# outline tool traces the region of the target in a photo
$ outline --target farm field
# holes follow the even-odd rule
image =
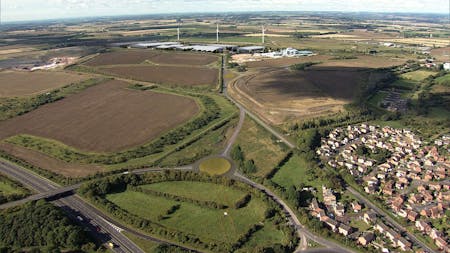
[[[37,71],[33,72],[17,71],[12,71],[8,70],[6,71],[0,71],[0,98],[5,97],[17,97],[34,95],[42,93],[67,85],[83,81],[89,78],[89,75],[69,73],[61,71]]]
[[[0,140],[19,134],[27,134],[55,140],[71,147],[85,151],[110,152],[126,149],[148,142],[162,133],[192,118],[200,109],[194,100],[186,97],[147,91],[140,91],[127,88],[129,84],[125,82],[113,80],[93,86],[81,92],[54,103],[43,106],[29,113],[0,123]]]
[[[170,52],[170,53],[159,50],[139,49],[137,50],[133,49],[131,50],[123,50],[105,53],[101,54],[86,62],[84,65],[91,66],[116,65],[131,64],[140,64],[148,61],[155,64],[182,65],[207,65],[213,63],[218,60],[218,57],[214,55],[195,53],[181,53]]]
[[[287,153],[282,146],[283,144],[278,143],[271,137],[273,136],[252,120],[247,118],[240,133],[236,142],[235,146],[239,145],[243,152],[246,160],[254,160],[257,170],[254,176],[263,177],[269,173],[284,157]]]
[[[409,72],[401,75],[402,78],[411,80],[416,81],[421,81],[432,75],[436,74],[436,72],[424,70],[416,70],[418,71]]]
[[[160,84],[166,84],[176,86],[202,86],[200,85],[212,86],[216,84],[218,80],[218,70],[213,68],[199,67],[171,66],[147,66],[137,65],[135,66],[120,66],[106,67],[98,68],[101,72],[130,79]]]
[[[432,49],[431,54],[434,57],[439,61],[443,62],[446,61],[450,61],[450,46],[448,47],[444,47]]]
[[[15,157],[25,161],[30,164],[57,174],[66,177],[74,177],[72,178],[85,177],[97,173],[104,172],[107,170],[102,166],[93,164],[85,165],[87,164],[69,163],[56,159],[41,152],[30,149],[9,143],[4,142],[0,142],[0,150],[5,152]]]
[[[382,68],[396,66],[404,64],[409,58],[388,57],[372,56],[361,55],[356,57],[358,58],[356,59],[331,60],[329,60],[315,66],[316,67],[331,67],[352,68]]]
[[[311,116],[337,112],[343,109],[343,105],[349,103],[357,94],[360,82],[368,78],[368,72],[352,68],[316,67],[306,71],[292,71],[284,69],[276,69],[257,74],[251,74],[240,79],[230,87],[229,91],[232,96],[250,106],[257,114],[273,124],[280,124],[291,118],[296,118],[302,116]]]
[[[322,55],[319,55],[315,56],[305,57],[295,58],[291,58],[269,59],[264,59],[260,61],[246,62],[247,63],[243,63],[250,68],[255,68],[276,67],[280,67],[289,66],[295,64],[309,62],[320,62],[327,61],[330,57],[331,56]]]
[[[238,209],[234,209],[234,203],[247,193],[233,187],[229,187],[212,183],[200,182],[169,181],[160,183],[143,185],[137,188],[144,188],[144,192],[131,190],[106,195],[106,199],[112,202],[130,213],[157,223],[169,229],[173,229],[198,236],[202,240],[208,242],[219,242],[227,244],[233,244],[253,225],[260,222],[263,222],[266,234],[262,235],[258,235],[254,238],[259,244],[268,246],[274,243],[284,243],[287,237],[280,231],[276,229],[272,223],[264,219],[264,212],[268,208],[267,204],[257,197],[253,196],[247,205]],[[189,199],[203,201],[212,201],[229,206],[229,208],[223,209],[208,208],[200,205],[182,200],[178,201],[146,192],[145,189],[162,193],[167,193],[176,196],[181,196]],[[254,242],[244,246],[244,253],[252,248]],[[172,209],[173,206],[178,206],[173,212],[168,214],[166,211]],[[227,211],[227,215],[223,214]]]

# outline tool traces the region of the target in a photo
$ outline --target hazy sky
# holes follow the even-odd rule
[[[94,16],[99,16],[133,14],[147,14],[193,12],[259,11],[363,11],[386,12],[416,12],[439,13],[448,13],[449,7],[449,0],[0,0],[2,4],[2,21],[34,20]]]

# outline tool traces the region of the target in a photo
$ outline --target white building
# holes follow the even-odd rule
[[[443,69],[447,71],[450,71],[450,62],[445,63],[443,65]]]

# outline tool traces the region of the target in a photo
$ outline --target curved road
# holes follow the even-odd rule
[[[405,232],[412,241],[417,245],[424,249],[428,252],[433,253],[437,252],[429,247],[429,246],[418,240],[416,236],[408,231],[400,224],[393,219],[382,210],[375,205],[373,203],[350,186],[347,186],[346,189],[347,190],[358,198],[362,202],[373,209],[377,214],[383,217],[388,221],[390,225],[396,228],[400,231]],[[296,148],[295,143],[291,142],[280,133],[271,127],[261,120],[255,115],[244,108],[242,104],[241,104],[235,100],[225,92],[226,96],[240,108],[244,109],[249,116],[250,116],[259,124],[291,148]],[[229,83],[233,86],[242,76],[236,78]]]

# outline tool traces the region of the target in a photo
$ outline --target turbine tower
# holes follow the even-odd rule
[[[262,44],[265,44],[265,28],[263,24],[262,27]]]
[[[178,23],[177,32],[177,40],[179,43],[180,39],[180,23]]]
[[[219,24],[217,20],[217,24],[216,22],[217,25],[216,32],[216,42],[219,42]]]

